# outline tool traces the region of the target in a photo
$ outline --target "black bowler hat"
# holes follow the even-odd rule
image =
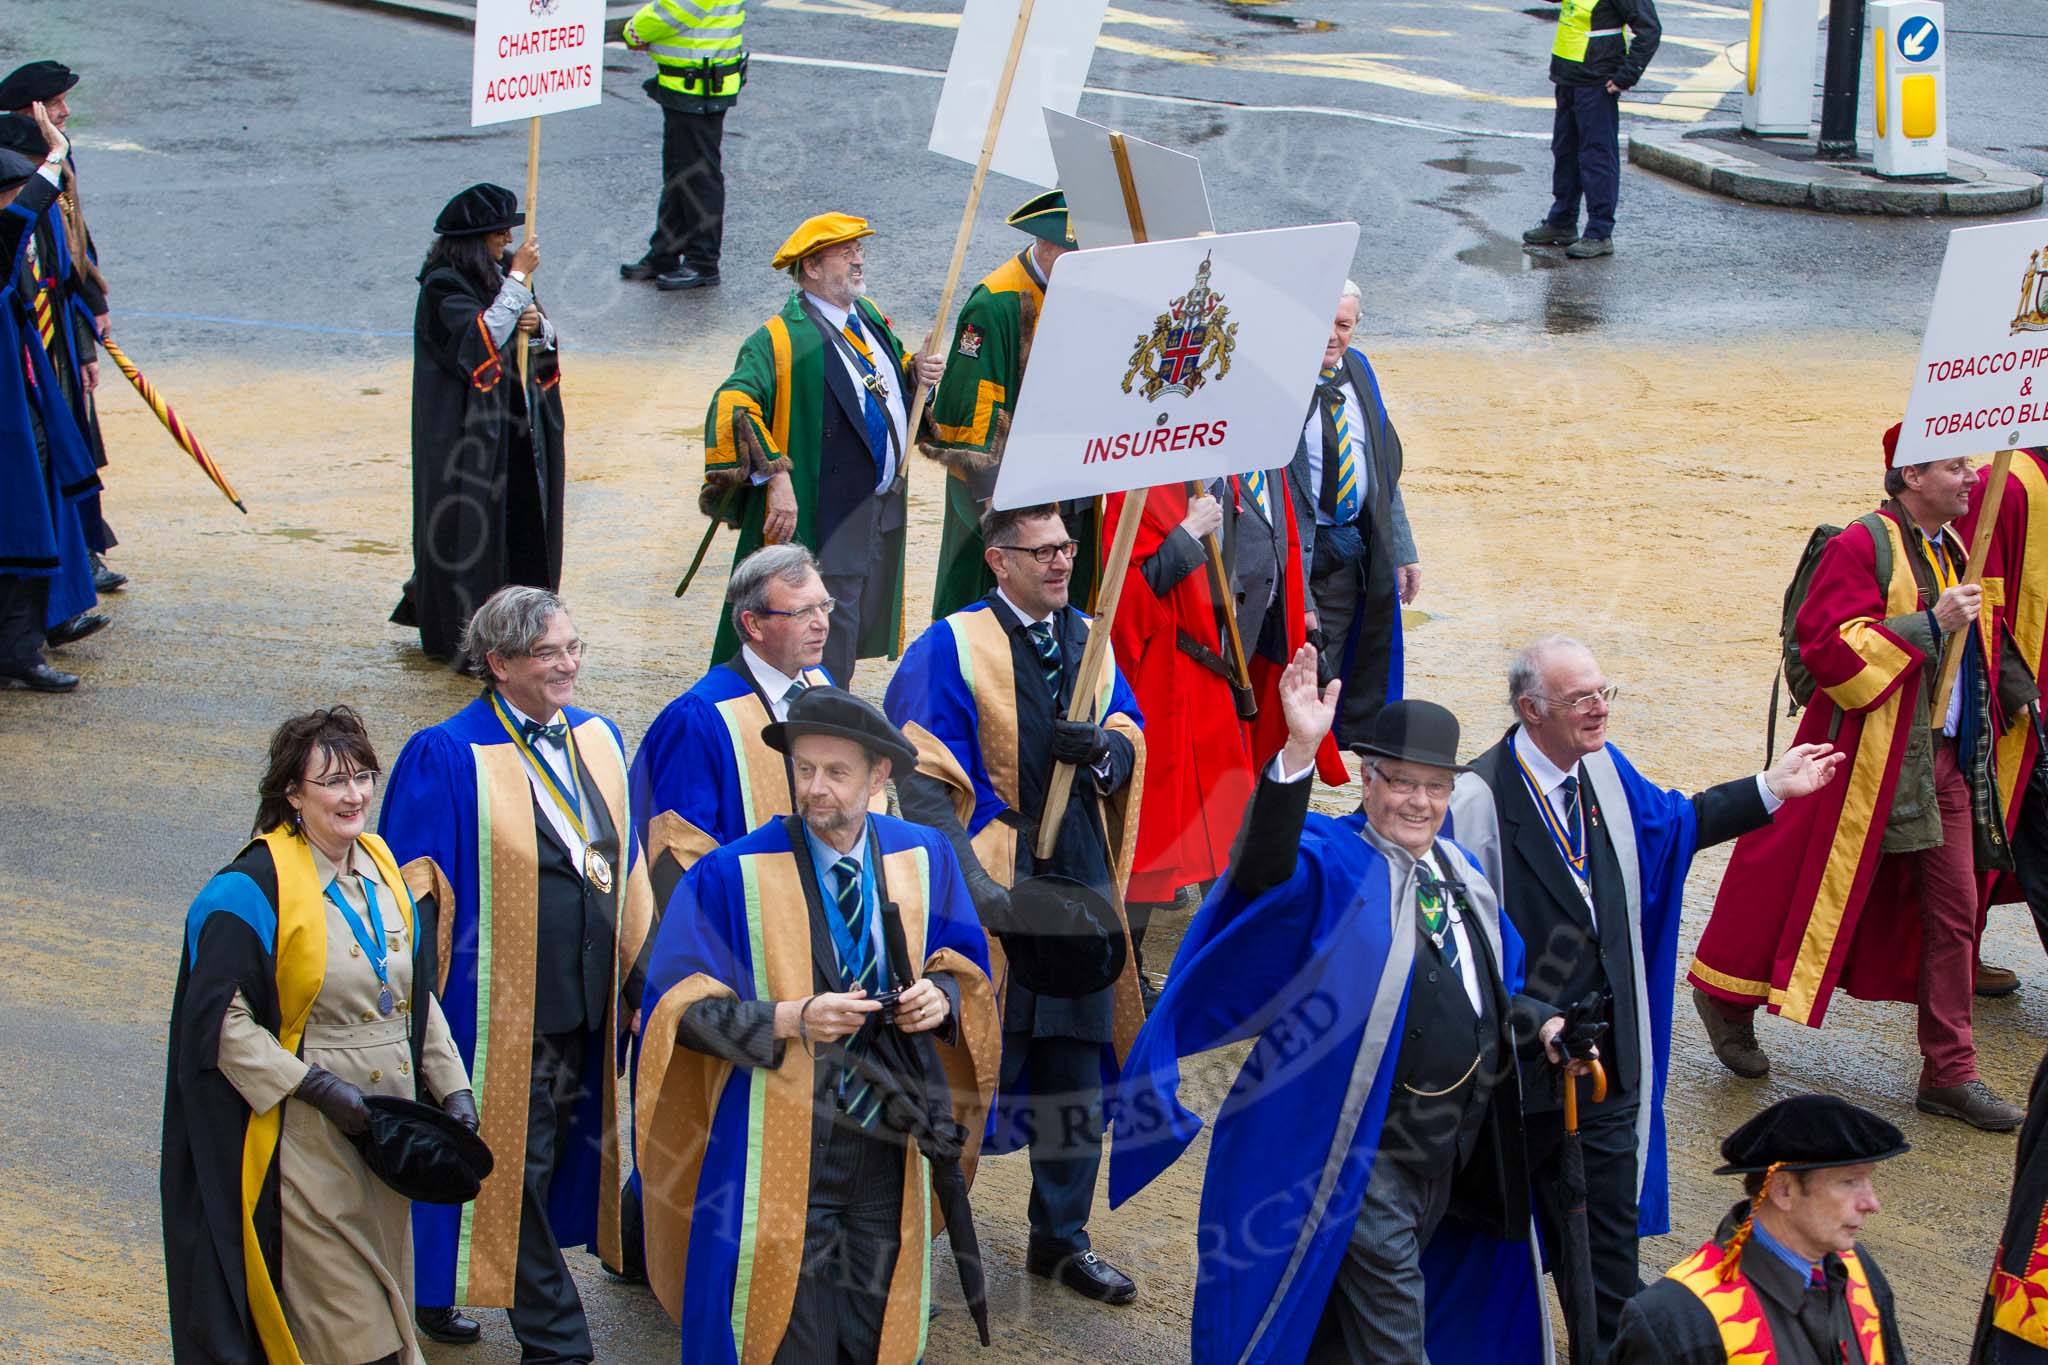
[[[1726,1163],[1712,1172],[1717,1175],[1736,1175],[1765,1172],[1774,1164],[1788,1170],[1811,1170],[1883,1161],[1910,1150],[1900,1129],[1870,1111],[1836,1097],[1805,1093],[1783,1100],[1762,1111],[1726,1138],[1719,1147]]]
[[[479,1135],[437,1107],[393,1096],[372,1095],[364,1097],[369,1116],[368,1130],[356,1140],[366,1165],[393,1190],[418,1203],[461,1204],[474,1199],[494,1165],[493,1155]]]
[[[788,706],[786,722],[771,723],[762,729],[762,741],[780,752],[789,753],[793,739],[806,734],[828,735],[857,741],[873,756],[890,760],[893,776],[899,778],[916,767],[917,753],[910,741],[871,703],[835,686],[814,686],[800,693]]]
[[[1010,969],[1018,982],[1037,995],[1075,1000],[1111,986],[1123,973],[1127,954],[1125,929],[1105,896],[1083,883],[1068,877],[1050,874],[1025,879],[1010,890],[1010,919],[1004,926],[988,926],[1001,940]]]
[[[68,91],[78,84],[80,77],[63,64],[52,60],[40,60],[22,64],[0,81],[0,111],[24,110],[34,102],[49,100]]]
[[[1458,772],[1472,771],[1456,761],[1460,733],[1458,721],[1448,709],[1429,701],[1407,700],[1387,704],[1375,715],[1370,740],[1354,744],[1352,748],[1365,757],[1391,758]]]
[[[40,163],[9,148],[0,147],[0,191],[5,191],[23,183],[35,174]]]
[[[525,215],[519,211],[517,198],[511,190],[491,183],[479,183],[460,192],[443,207],[434,224],[436,234],[444,236],[480,235],[505,230],[525,223]]]

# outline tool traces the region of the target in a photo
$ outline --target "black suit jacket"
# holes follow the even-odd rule
[[[1628,907],[1618,858],[1608,833],[1610,822],[1580,767],[1580,788],[1586,807],[1588,852],[1598,913],[1590,913],[1575,877],[1554,844],[1522,776],[1513,748],[1516,726],[1471,764],[1492,792],[1499,821],[1502,907],[1525,941],[1527,992],[1567,1007],[1595,991],[1611,991],[1613,1028],[1601,1051],[1608,1061],[1609,1104],[1633,1103],[1641,1087],[1642,1043],[1634,1027],[1636,919]],[[1770,821],[1753,776],[1722,784],[1692,796],[1701,848],[1724,842]],[[1531,1110],[1556,1109],[1562,1098],[1555,1084],[1531,1086],[1525,1100]]]
[[[841,354],[848,344],[806,300],[806,311],[826,352],[820,361],[830,399],[823,403],[819,456],[819,502],[813,522],[822,575],[863,577],[878,566],[893,562],[893,556],[884,558],[883,537],[902,534],[905,524],[907,452],[897,451],[896,479],[880,495],[874,490],[882,461],[869,446],[862,393],[848,374]],[[878,366],[896,393],[903,395],[907,409],[910,389],[899,358],[878,341],[871,310],[862,308],[862,325]]]

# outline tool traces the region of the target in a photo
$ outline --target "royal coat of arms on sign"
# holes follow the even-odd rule
[[[1212,285],[1212,254],[1206,255],[1197,270],[1193,286],[1156,317],[1150,334],[1138,336],[1121,388],[1127,395],[1141,376],[1144,382],[1138,390],[1146,400],[1156,402],[1164,395],[1189,396],[1207,381],[1209,368],[1215,366],[1215,379],[1220,381],[1228,374],[1236,340],[1237,323],[1228,320],[1229,309],[1222,292]]]

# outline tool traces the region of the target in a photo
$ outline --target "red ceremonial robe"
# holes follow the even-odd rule
[[[1257,651],[1257,642],[1246,638],[1248,673],[1258,715],[1243,724],[1251,768],[1255,775],[1283,748],[1289,735],[1277,688],[1286,665],[1306,640],[1306,587],[1301,574],[1301,547],[1292,499],[1280,485],[1269,485],[1285,516],[1285,544],[1280,560],[1280,606],[1285,617],[1284,651],[1277,661]],[[1339,787],[1352,780],[1333,732],[1325,734],[1315,756],[1316,775],[1326,784]],[[1239,500],[1240,513],[1246,496],[1240,475],[1229,478],[1231,495]]]
[[[1985,606],[1996,613],[1996,639],[2001,649],[2016,649],[2030,676],[2038,682],[2048,661],[2048,448],[2018,451],[2012,460],[1983,571]],[[2020,795],[2038,755],[2038,740],[2029,716],[2023,712],[2009,718],[2011,723],[1995,743],[1995,770],[2009,837],[2017,832]],[[2010,873],[1986,873],[1979,908],[1995,903],[2023,902],[2019,886]],[[1969,511],[1955,526],[1965,545],[1972,539],[1990,477],[1989,465],[1979,471]]]
[[[1116,613],[1112,638],[1117,662],[1133,688],[1145,719],[1146,775],[1127,901],[1171,902],[1181,887],[1220,876],[1252,790],[1252,771],[1229,683],[1177,646],[1182,632],[1221,657],[1224,652],[1208,570],[1201,566],[1158,595],[1141,572],[1187,515],[1188,501],[1184,484],[1153,488],[1147,500]],[[1110,546],[1123,509],[1125,494],[1107,497],[1100,544]]]
[[[1818,684],[1794,742],[1832,742],[1849,756],[1847,765],[1823,791],[1783,807],[1772,823],[1739,839],[1689,975],[1694,985],[1723,1000],[1744,1005],[1762,1004],[1788,1019],[1819,1028],[1835,988],[1871,1000],[1914,1001],[1920,962],[1918,878],[1912,875],[1873,878],[1921,688],[1929,683],[1926,654],[1887,623],[1923,611],[1909,556],[1916,554],[1888,506],[1883,521],[1891,542],[1891,579],[1882,589],[1877,581],[1875,545],[1867,528],[1854,521],[1825,549],[1795,623],[1801,656]],[[1987,611],[1978,626],[1988,637],[1991,617]]]

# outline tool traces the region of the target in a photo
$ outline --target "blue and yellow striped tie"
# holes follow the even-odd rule
[[[871,997],[877,992],[876,969],[859,864],[850,856],[839,859],[832,868],[837,878],[836,907],[849,932],[851,950],[841,965],[844,989],[865,988]],[[879,1112],[881,1098],[870,1083],[856,1077],[843,1093],[842,1107],[851,1119],[862,1128],[873,1127]],[[850,1058],[867,1050],[858,1033],[848,1040],[847,1048]]]
[[[1320,370],[1321,390],[1338,439],[1336,475],[1337,481],[1336,504],[1332,512],[1333,521],[1341,526],[1355,521],[1360,508],[1359,463],[1356,437],[1350,428],[1347,407],[1337,381],[1339,372],[1334,366]]]
[[[1240,482],[1243,492],[1269,522],[1274,521],[1267,498],[1267,479],[1266,472],[1262,470],[1255,470],[1240,476]]]

